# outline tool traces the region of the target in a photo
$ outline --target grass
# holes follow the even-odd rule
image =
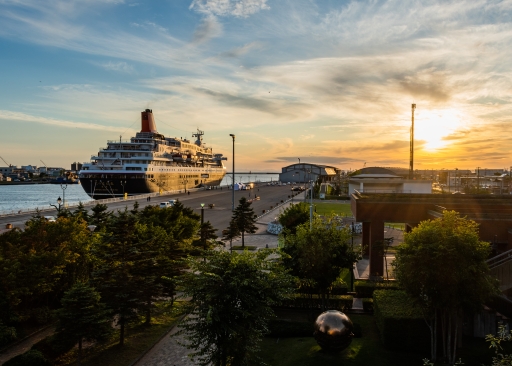
[[[376,365],[380,366],[417,365],[421,365],[422,355],[414,354],[391,352],[386,350],[381,344],[377,330],[373,320],[373,316],[351,314],[350,319],[361,326],[363,334],[362,338],[354,338],[350,346],[342,352],[333,354],[323,351],[317,344],[313,337],[282,338],[284,339],[267,338],[263,341],[261,354],[263,361],[273,366],[314,366],[318,365],[327,366],[336,366],[340,365],[349,366],[359,366]]]
[[[321,350],[313,337],[300,337],[276,339],[268,337],[262,342],[260,355],[265,363],[271,366],[314,366],[318,365],[327,366],[366,366],[370,365],[387,366],[423,366],[422,358],[428,358],[429,354],[398,352],[386,350],[380,341],[378,331],[372,315],[348,314],[352,321],[360,326],[362,330],[362,338],[354,338],[350,346],[345,350],[339,353],[329,353]],[[459,350],[457,358],[461,357],[465,366],[480,366],[484,364],[490,364],[493,353],[483,339],[469,338],[463,338],[463,349]],[[435,365],[443,365],[439,363]]]
[[[353,215],[351,211],[351,205],[347,203],[314,203],[315,209],[317,214],[324,215],[335,214],[341,216],[345,216],[352,217]]]
[[[172,308],[169,302],[164,302],[156,304],[151,326],[144,326],[142,317],[139,323],[128,327],[125,332],[125,344],[122,348],[118,345],[119,341],[119,333],[115,332],[112,338],[104,344],[100,344],[90,348],[84,349],[83,354],[82,366],[125,366],[129,365],[157,341],[174,324],[176,324],[182,314],[182,302],[176,300]],[[56,365],[76,365],[77,350],[73,349],[72,351],[62,357]]]

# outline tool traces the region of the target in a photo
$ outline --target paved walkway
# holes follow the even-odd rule
[[[0,365],[6,362],[12,358],[27,351],[31,349],[34,344],[51,335],[55,332],[55,326],[51,326],[33,335],[13,346],[5,350],[6,351],[0,354]]]
[[[193,366],[197,365],[187,356],[191,351],[177,343],[179,341],[183,342],[184,338],[181,336],[175,336],[175,333],[180,330],[176,325],[170,333],[161,339],[151,350],[132,366]]]

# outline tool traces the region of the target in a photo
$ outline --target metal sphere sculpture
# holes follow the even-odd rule
[[[337,310],[329,310],[324,312],[318,316],[314,324],[314,338],[323,350],[334,352],[340,352],[349,346],[354,335],[353,332],[353,323],[347,315]]]

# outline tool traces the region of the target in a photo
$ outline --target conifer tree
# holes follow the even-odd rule
[[[58,310],[57,314],[59,322],[58,331],[61,335],[75,340],[78,344],[78,350],[77,365],[81,364],[83,340],[100,340],[105,338],[110,333],[112,329],[110,325],[111,319],[108,312],[105,308],[104,304],[100,303],[100,294],[93,288],[83,283],[78,282],[69,290],[64,295],[61,301],[63,307]]]
[[[239,205],[235,209],[232,219],[236,227],[241,234],[242,238],[242,247],[244,247],[244,233],[256,233],[257,227],[255,224],[256,216],[252,207],[251,208],[252,202],[248,201],[245,197],[242,197],[239,202]]]

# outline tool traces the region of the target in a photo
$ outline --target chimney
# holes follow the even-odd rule
[[[144,110],[146,111],[141,112],[141,132],[148,132],[157,133],[156,125],[154,119],[152,112],[152,110],[148,109]]]

